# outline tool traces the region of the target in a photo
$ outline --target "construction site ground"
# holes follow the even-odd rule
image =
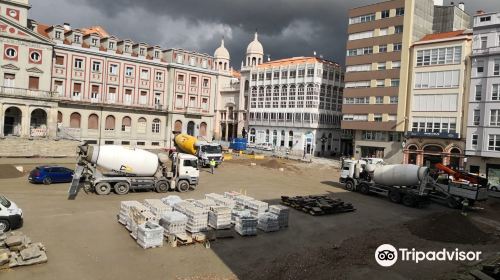
[[[24,225],[21,230],[35,240],[43,242],[47,249],[49,263],[0,271],[0,279],[271,279],[467,279],[467,271],[477,264],[454,262],[423,262],[419,263],[399,262],[389,268],[380,267],[374,260],[374,251],[380,245],[386,243],[399,247],[415,248],[421,251],[451,249],[482,251],[483,258],[491,259],[499,256],[500,200],[493,199],[478,205],[486,209],[470,213],[466,218],[457,211],[436,204],[431,204],[421,209],[410,208],[391,203],[385,198],[346,192],[338,183],[339,171],[331,165],[270,159],[259,160],[235,159],[226,162],[211,175],[206,168],[201,171],[201,183],[195,191],[180,194],[176,192],[161,194],[150,192],[131,193],[124,196],[113,194],[102,196],[81,192],[75,201],[67,200],[68,184],[34,185],[27,182],[27,172],[37,165],[48,163],[74,167],[75,159],[68,158],[50,159],[4,159],[0,160],[0,193],[15,201],[24,210]],[[144,250],[130,237],[126,229],[117,222],[120,201],[162,197],[173,194],[186,198],[203,198],[205,193],[222,193],[229,190],[244,191],[247,195],[278,205],[281,196],[311,195],[326,194],[351,202],[357,210],[350,213],[317,217],[291,209],[288,228],[274,233],[259,232],[256,237],[239,237],[213,241],[209,249],[199,245],[172,248],[166,244],[161,248]],[[23,166],[25,173],[18,172],[12,165]]]

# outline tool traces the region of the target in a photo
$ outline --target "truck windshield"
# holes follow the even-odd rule
[[[0,204],[7,208],[9,208],[11,206],[11,202],[5,197],[0,195]]]
[[[222,150],[220,145],[214,146],[216,145],[204,145],[206,146],[202,146],[201,149],[203,152],[211,154],[216,154],[221,153]]]
[[[197,167],[198,163],[197,164],[197,160],[184,160],[183,166],[186,166]]]

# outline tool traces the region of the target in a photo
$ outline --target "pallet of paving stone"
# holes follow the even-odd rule
[[[164,228],[159,225],[151,222],[147,222],[138,226],[137,235],[137,242],[141,247],[145,249],[161,247],[163,246],[163,240]]]
[[[269,212],[265,212],[267,213],[262,214],[258,217],[258,221],[257,228],[265,232],[271,232],[278,231],[280,228],[279,223],[279,219],[278,215]]]
[[[169,235],[170,234],[185,233],[188,219],[188,217],[182,213],[176,211],[172,211],[172,212],[165,213],[161,218],[159,222],[159,224],[163,227],[165,231],[164,232],[165,236]]]
[[[282,228],[288,227],[289,213],[289,207],[288,207],[281,205],[272,205],[270,206],[269,207],[269,212],[278,215],[279,227]]]
[[[142,204],[140,202],[136,201],[121,201],[120,206],[120,210],[118,216],[118,222],[122,224],[123,225],[127,225],[127,223],[130,218],[129,214],[130,212],[131,207],[140,207]]]
[[[311,215],[316,216],[332,214],[337,214],[342,213],[351,212],[356,210],[351,203],[344,202],[340,199],[336,198],[332,198],[324,195],[312,195],[310,196],[295,196],[297,197],[281,196],[282,204],[289,206],[297,210],[302,211]]]
[[[214,193],[208,193],[210,194],[206,194],[205,197],[207,199],[213,200],[218,206],[225,206],[231,208],[231,209],[235,207],[236,203],[233,199],[226,197],[220,194]]]
[[[172,207],[163,203],[160,199],[144,199],[144,204],[158,219],[165,213],[173,211]]]

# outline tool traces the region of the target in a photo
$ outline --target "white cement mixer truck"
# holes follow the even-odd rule
[[[429,168],[410,164],[394,164],[390,165],[376,164],[368,164],[364,161],[356,160],[343,160],[340,181],[345,184],[345,188],[350,191],[358,191],[364,194],[374,193],[388,197],[390,201],[412,207],[417,206],[431,199],[437,201],[447,204],[450,208],[459,208],[465,201],[467,205],[471,205],[478,201],[487,200],[487,186],[484,186],[465,181],[456,181],[451,179],[444,184],[436,182],[429,174]]]
[[[140,149],[114,145],[99,146],[95,145],[80,145],[77,164],[69,191],[69,199],[74,199],[81,187],[86,191],[93,191],[100,195],[107,195],[112,191],[120,195],[126,194],[131,190],[154,190],[158,192],[164,192],[175,189],[181,192],[185,192],[191,189],[195,189],[199,180],[198,160],[196,156],[175,152],[168,155],[164,153],[156,154]]]

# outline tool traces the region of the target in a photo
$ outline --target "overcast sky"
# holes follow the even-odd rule
[[[327,58],[343,64],[345,57],[345,46],[348,9],[370,3],[380,2],[371,0],[157,0],[31,0],[30,18],[46,24],[61,24],[68,21],[75,28],[96,25],[101,25],[110,33],[121,38],[128,38],[138,42],[145,42],[152,45],[159,45],[163,48],[182,48],[212,54],[220,43],[220,39],[224,36],[226,46],[230,52],[232,65],[239,69],[248,44],[253,38],[253,34],[257,28],[266,55],[270,55],[272,59],[296,56],[310,56],[315,51]],[[500,0],[465,0],[466,10],[471,14],[480,9],[487,11],[500,11]]]

